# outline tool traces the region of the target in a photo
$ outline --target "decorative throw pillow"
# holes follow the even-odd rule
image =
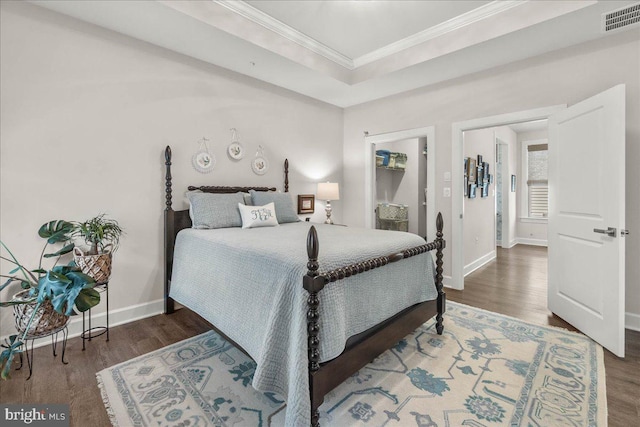
[[[276,216],[276,210],[273,202],[262,206],[247,206],[238,202],[238,207],[242,220],[242,229],[250,228],[274,226],[279,225]]]
[[[260,206],[273,202],[275,205],[275,210],[278,223],[280,224],[300,221],[299,217],[298,217],[294,208],[292,199],[289,193],[266,192],[250,190],[253,205]]]
[[[244,198],[242,193],[224,194],[216,194],[200,192],[191,192],[187,194],[190,204],[190,214],[192,221],[192,228],[201,229],[210,229],[234,227],[238,227],[242,226],[242,220],[237,206],[239,203],[244,204]]]

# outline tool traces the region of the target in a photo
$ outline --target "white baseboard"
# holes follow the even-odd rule
[[[476,260],[464,267],[463,272],[465,277],[474,271],[496,258],[497,254],[495,249],[490,252]]]
[[[109,311],[109,324],[110,328],[163,313],[164,309],[164,300],[160,299],[146,303],[131,306],[115,310]],[[73,317],[68,326],[68,338],[80,336],[82,332],[82,314]],[[92,327],[103,326],[106,324],[106,312],[92,314]],[[34,348],[49,344],[51,344],[51,337],[44,337],[34,341]],[[4,342],[9,336],[0,337],[0,342]]]
[[[516,243],[519,244],[531,245],[538,246],[542,246],[547,247],[548,245],[547,240],[540,239],[520,238],[520,237],[516,239]]]
[[[516,245],[518,243],[517,240],[513,240],[503,246],[501,240],[496,240],[496,247],[500,247],[504,249],[509,249]]]
[[[450,276],[443,276],[443,286],[446,287],[455,289],[452,285],[452,277]]]
[[[627,312],[625,315],[625,328],[628,329],[640,332],[640,315],[638,314],[631,313]]]
[[[503,248],[508,249],[512,248],[518,244],[518,240],[516,239],[510,241],[507,246],[503,246]]]

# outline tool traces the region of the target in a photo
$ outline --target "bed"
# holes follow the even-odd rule
[[[211,323],[218,332],[250,356],[256,363],[252,384],[257,390],[274,392],[287,397],[286,425],[319,425],[319,408],[326,394],[380,354],[391,347],[427,320],[435,316],[437,333],[442,334],[446,299],[442,287],[442,251],[445,246],[442,217],[438,214],[436,239],[429,244],[414,234],[310,223],[296,220],[282,221],[277,226],[245,229],[237,226],[198,230],[200,219],[192,221],[188,210],[172,210],[171,148],[165,149],[165,314],[174,312],[174,300],[194,311]],[[284,193],[276,193],[276,188],[258,187],[188,187],[192,191],[220,195],[251,195],[254,201],[268,200],[288,193],[288,160],[284,162]],[[435,251],[435,264],[431,256],[430,251]],[[192,203],[191,210],[200,209]]]

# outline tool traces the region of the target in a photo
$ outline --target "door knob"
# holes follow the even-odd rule
[[[616,228],[610,227],[609,227],[606,229],[607,230],[594,228],[593,231],[597,233],[605,234],[611,237],[616,237]]]

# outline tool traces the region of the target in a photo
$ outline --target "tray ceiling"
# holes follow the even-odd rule
[[[120,1],[33,0],[35,4],[291,90],[340,107],[347,107],[498,66],[605,36],[600,29],[601,14],[634,3],[630,1],[527,1],[519,0],[485,1],[186,1],[166,0]],[[638,26],[630,29],[640,34]]]

